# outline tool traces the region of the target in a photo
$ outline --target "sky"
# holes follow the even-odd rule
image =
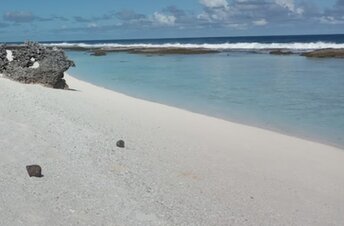
[[[56,1],[40,0],[1,0],[0,13],[0,42],[12,42],[29,40],[40,41],[96,40],[113,39],[169,38],[188,37],[248,36],[278,35],[317,34],[344,34],[344,0],[60,0]]]

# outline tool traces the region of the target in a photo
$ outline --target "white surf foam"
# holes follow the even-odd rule
[[[253,50],[276,49],[304,50],[326,49],[328,48],[339,49],[344,48],[344,43],[315,42],[305,43],[262,43],[254,42],[250,43],[246,42],[242,42],[240,43],[234,43],[212,44],[185,44],[177,43],[155,44],[129,44],[109,43],[97,44],[75,43],[56,43],[46,44],[47,46],[64,47],[71,47],[94,48],[189,48],[191,49],[200,48],[216,50]]]

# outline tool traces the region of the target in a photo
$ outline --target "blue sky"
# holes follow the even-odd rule
[[[57,1],[37,0],[2,0],[0,11],[0,41],[5,42],[31,40],[41,41],[62,40],[113,39],[152,38],[185,37],[212,36],[270,35],[307,34],[344,33],[344,0],[172,0],[61,0]]]

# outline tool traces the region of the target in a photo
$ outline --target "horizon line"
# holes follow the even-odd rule
[[[22,41],[18,41],[8,42],[0,41],[0,44],[9,44],[24,43],[30,41],[41,43],[63,42],[78,42],[99,41],[126,41],[147,40],[162,40],[193,39],[200,39],[205,38],[203,39],[218,38],[249,38],[270,37],[289,37],[310,36],[329,36],[344,35],[344,33],[341,34],[337,33],[330,33],[326,34],[304,34],[282,35],[252,35],[224,36],[211,36],[189,37],[185,37],[155,38],[134,38],[112,39],[85,39],[65,40],[43,41],[28,40]]]

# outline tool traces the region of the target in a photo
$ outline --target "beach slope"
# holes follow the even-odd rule
[[[77,91],[56,90],[36,85],[25,85],[0,77],[0,225],[210,225],[344,225],[344,151],[333,147],[288,136],[265,130],[226,121],[130,97],[80,81],[70,76],[65,76],[69,87]],[[41,164],[44,178],[30,178],[27,174],[25,165]],[[126,141],[126,149],[116,148],[116,142],[121,139]]]

